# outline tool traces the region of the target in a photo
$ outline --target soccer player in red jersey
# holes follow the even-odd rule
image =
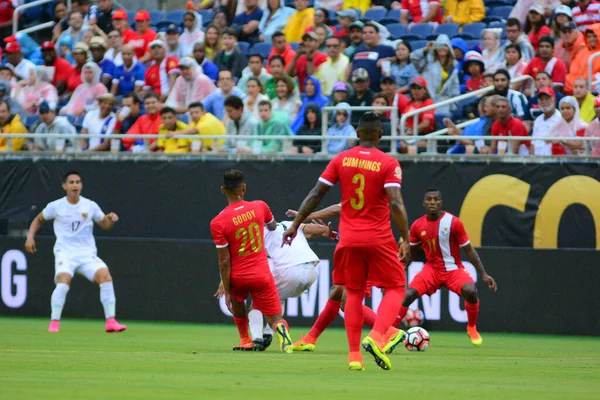
[[[398,259],[398,249],[390,224],[390,210],[395,223],[401,233],[400,255],[404,261],[409,256],[407,216],[400,190],[402,174],[399,162],[376,148],[383,133],[379,116],[373,112],[367,112],[361,117],[358,128],[359,145],[338,155],[331,161],[315,186],[303,202],[292,225],[284,234],[284,243],[291,243],[300,225],[317,206],[329,189],[339,180],[341,185],[342,205],[340,228],[340,240],[334,255],[334,284],[343,284],[347,291],[345,311],[345,322],[349,345],[349,367],[352,371],[365,369],[360,351],[363,316],[362,306],[368,277],[372,285],[386,290],[379,308],[373,329],[362,342],[363,348],[374,356],[377,365],[384,369],[391,369],[391,362],[385,353],[386,345],[390,343],[389,330],[397,315],[405,290],[406,279],[404,268]]]
[[[282,310],[277,289],[272,275],[270,271],[264,246],[264,225],[271,231],[277,229],[277,224],[267,204],[262,201],[244,201],[246,186],[242,172],[237,170],[231,170],[224,173],[222,191],[227,198],[229,205],[211,221],[211,233],[217,249],[220,270],[227,307],[234,317],[240,336],[240,345],[233,350],[254,350],[252,339],[248,331],[249,325],[244,302],[248,296],[252,296],[254,307],[263,313],[268,323],[277,334],[281,352],[292,353],[292,343],[287,322],[282,317]]]
[[[416,275],[410,284],[400,310],[397,322],[404,318],[410,304],[419,297],[423,295],[431,295],[443,286],[455,293],[464,297],[468,320],[467,333],[474,345],[478,346],[482,345],[482,339],[477,330],[476,325],[479,312],[479,300],[477,294],[475,282],[464,267],[460,258],[460,248],[464,249],[469,259],[489,288],[495,292],[498,288],[495,280],[487,274],[478,254],[471,244],[468,236],[460,219],[442,209],[442,195],[438,189],[430,188],[425,193],[424,204],[426,214],[413,223],[410,230],[410,238],[411,254],[414,259],[418,246],[422,247],[426,257],[426,262],[421,272]]]

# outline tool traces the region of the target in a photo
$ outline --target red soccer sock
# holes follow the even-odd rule
[[[394,323],[393,322],[393,326],[398,327],[399,327],[402,321],[406,315],[407,311],[408,311],[408,307],[404,306],[401,306],[397,317]]]
[[[468,319],[468,326],[471,327],[475,327],[477,323],[479,311],[479,300],[475,303],[469,303],[465,301],[464,304]]]
[[[350,352],[360,352],[360,346],[363,322],[363,307],[362,302],[364,298],[364,290],[360,290],[356,291],[347,289],[347,298],[344,311],[345,315],[345,324],[348,340]]]
[[[398,316],[398,312],[405,293],[405,288],[393,288],[391,289],[387,289],[378,310],[377,318],[373,327],[373,331],[377,332],[379,335],[383,336]]]
[[[248,330],[249,326],[247,317],[239,318],[234,317],[234,321],[238,329],[239,334],[242,341],[245,341],[246,339],[250,339],[251,341]]]
[[[336,301],[329,299],[326,304],[323,310],[307,335],[316,341],[325,329],[331,324],[338,314],[341,307],[341,302]]]
[[[377,315],[373,310],[365,305],[362,305],[363,314],[364,320],[364,324],[372,328],[374,325]]]

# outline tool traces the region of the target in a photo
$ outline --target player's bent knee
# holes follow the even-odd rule
[[[330,290],[330,296],[329,298],[334,301],[341,302],[343,297],[344,290],[343,286],[337,285],[333,285]]]
[[[65,284],[70,285],[72,278],[72,276],[66,273],[59,273],[56,278],[56,283],[63,283]]]
[[[409,305],[419,297],[419,294],[417,290],[413,288],[409,288],[406,292],[403,302],[403,306],[407,306]]]
[[[467,301],[472,302],[476,302],[477,300],[477,292],[475,284],[470,283],[468,284],[463,285],[461,289],[462,295]]]
[[[100,268],[94,275],[94,280],[97,284],[101,284],[103,283],[112,281],[112,277],[108,269],[109,268]]]

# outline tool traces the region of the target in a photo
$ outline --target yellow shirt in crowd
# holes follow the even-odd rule
[[[8,151],[8,139],[3,137],[2,138],[2,134],[19,133],[28,133],[26,128],[21,122],[19,114],[13,116],[11,120],[4,127],[0,127],[0,151]],[[12,138],[11,143],[12,151],[20,151],[27,140],[24,138]]]
[[[183,153],[190,152],[190,145],[189,140],[185,139],[177,139],[175,136],[170,138],[161,138],[157,140],[157,145],[159,148],[163,148],[165,153]],[[177,121],[175,131],[180,131],[188,129],[188,125],[180,121]],[[158,132],[159,135],[165,135],[169,131],[164,125],[160,125]]]
[[[289,18],[284,32],[288,43],[296,42],[298,43],[302,42],[302,36],[307,28],[313,25],[314,21],[313,22],[315,10],[312,8],[308,8],[301,11],[297,11]]]
[[[205,113],[199,120],[196,124],[196,127],[199,135],[220,135],[225,136],[226,132],[226,128],[224,124],[216,117],[210,113]],[[202,149],[206,151],[210,148],[214,148],[214,139],[202,139]],[[225,142],[224,138],[223,140],[219,139],[217,142],[218,147],[221,148]]]

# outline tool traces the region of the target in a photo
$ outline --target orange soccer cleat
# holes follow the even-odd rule
[[[234,347],[232,351],[254,351],[255,347],[251,337],[247,337],[242,339],[240,339],[240,343],[239,345]]]
[[[471,327],[472,326],[467,326],[467,334],[471,340],[472,344],[478,347],[481,346],[483,341],[475,326]]]
[[[312,337],[307,335],[307,336],[302,337],[301,335],[301,340],[298,341],[293,344],[293,350],[296,351],[302,351],[311,352],[315,351],[316,345],[316,339],[312,338]]]
[[[349,363],[349,370],[360,371],[364,370],[363,358],[361,353],[359,352],[350,352],[348,357]]]

